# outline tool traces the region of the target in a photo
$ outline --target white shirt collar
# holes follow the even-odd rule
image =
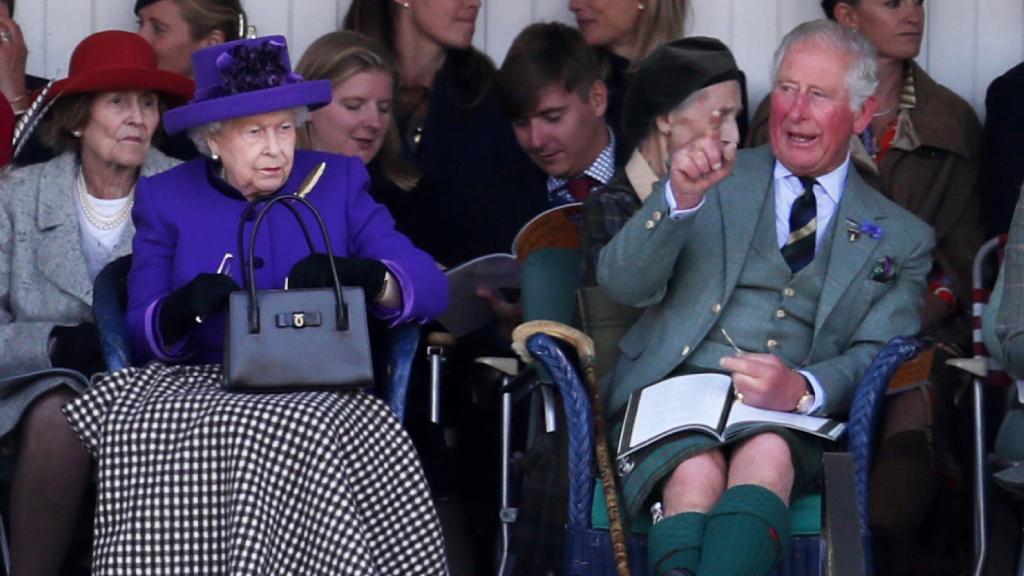
[[[837,206],[842,196],[846,181],[850,165],[850,158],[848,154],[843,163],[831,172],[815,178],[819,186],[823,188],[826,194]],[[780,161],[776,160],[774,168],[773,179],[776,181],[791,178],[796,179],[797,175],[795,174]]]

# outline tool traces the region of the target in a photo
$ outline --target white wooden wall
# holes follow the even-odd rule
[[[991,80],[1024,58],[1024,0],[929,0],[927,34],[919,62],[939,81],[966,98],[983,115],[985,89]],[[768,90],[771,54],[779,39],[797,23],[821,16],[818,0],[693,0],[687,33],[715,36],[730,45],[750,80],[751,102],[754,106]],[[62,70],[66,74],[67,61],[74,46],[90,32],[112,28],[135,30],[135,18],[131,12],[132,0],[18,0],[16,17],[30,42],[29,73],[52,77]],[[292,56],[295,61],[315,38],[337,27],[351,0],[242,0],[260,34],[285,34],[289,39]],[[567,8],[568,0],[484,0],[474,43],[500,62],[517,32],[529,22],[548,20],[574,21]]]

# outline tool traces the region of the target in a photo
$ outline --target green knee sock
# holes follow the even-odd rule
[[[695,572],[700,558],[700,549],[707,515],[695,512],[688,512],[667,517],[651,527],[648,537],[648,550],[649,572],[660,575],[672,569],[684,569]]]
[[[727,490],[709,514],[705,530],[700,564],[697,573],[701,576],[761,576],[767,574],[776,562],[788,549],[790,537],[790,516],[788,508],[780,498],[770,491],[757,485],[739,485]]]

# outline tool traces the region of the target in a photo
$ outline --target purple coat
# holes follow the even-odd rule
[[[173,347],[165,346],[159,335],[159,308],[165,296],[192,280],[200,272],[216,272],[225,252],[234,255],[229,275],[242,287],[245,266],[237,241],[238,224],[248,203],[240,193],[213,174],[211,161],[199,158],[152,177],[138,180],[133,217],[136,229],[133,247],[133,264],[129,275],[127,321],[136,362],[145,362],[155,358],[165,361],[187,360],[191,363],[221,363],[224,331],[224,314],[207,317],[191,334]],[[388,211],[369,197],[367,173],[360,159],[316,152],[296,151],[291,176],[278,194],[293,193],[319,161],[328,164],[319,182],[307,198],[322,215],[336,256],[350,256],[382,260],[400,284],[403,297],[402,310],[371,306],[370,311],[393,325],[402,322],[424,322],[438,316],[447,306],[447,282],[430,257],[394,229],[394,222]],[[275,206],[263,220],[255,246],[256,284],[259,289],[281,288],[292,266],[310,252],[292,213],[285,206]],[[318,252],[325,251],[317,223],[302,206],[295,206],[306,223]],[[245,246],[247,251],[252,221],[246,223]]]

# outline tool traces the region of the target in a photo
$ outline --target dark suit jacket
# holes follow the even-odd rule
[[[1008,231],[1010,223],[1024,177],[1024,62],[1014,67],[991,83],[986,94],[986,118],[983,135],[982,163],[980,176],[988,235],[992,236]]]

